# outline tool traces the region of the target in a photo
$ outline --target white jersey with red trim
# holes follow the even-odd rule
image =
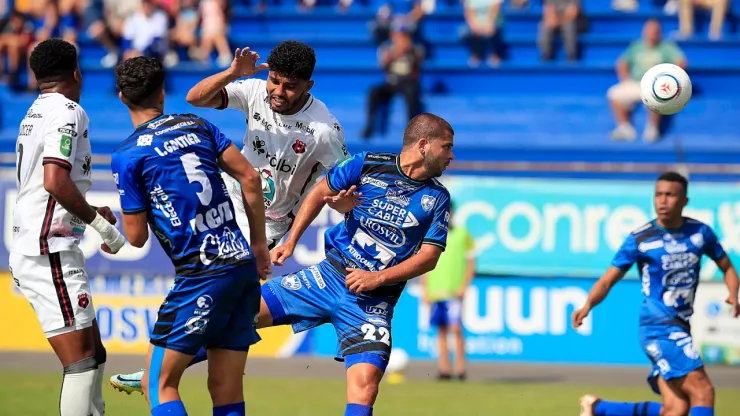
[[[221,91],[222,104],[218,109],[229,108],[243,111],[246,115],[247,131],[243,140],[242,152],[252,165],[260,172],[267,219],[272,222],[287,223],[282,234],[286,232],[303,199],[312,185],[316,183],[324,170],[330,169],[349,157],[346,147],[342,127],[323,102],[311,96],[300,111],[292,115],[284,115],[273,112],[270,106],[265,81],[257,79],[236,80]]]
[[[17,158],[16,166],[17,194],[14,210],[13,241],[11,251],[30,256],[35,256],[75,249],[86,228],[85,222],[65,211],[44,188],[44,164],[54,164],[70,171],[71,178],[84,197],[91,186],[91,149],[88,137],[88,118],[83,108],[77,103],[58,93],[42,94],[34,101],[21,122],[16,146]]]

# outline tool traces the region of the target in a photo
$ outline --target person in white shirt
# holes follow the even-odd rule
[[[314,83],[311,79],[316,60],[313,49],[308,45],[295,41],[286,41],[279,44],[270,54],[266,62],[256,66],[259,55],[248,48],[237,50],[230,68],[201,81],[188,92],[187,101],[196,106],[221,109],[230,108],[242,111],[246,114],[247,128],[243,143],[242,153],[261,174],[267,220],[267,237],[270,248],[274,247],[289,230],[299,206],[311,186],[317,182],[324,169],[328,170],[349,157],[342,127],[324,104],[309,93]],[[237,182],[224,174],[229,190],[238,212],[238,222],[242,228],[248,227]],[[269,67],[268,80],[252,79],[241,80]]]
[[[122,44],[124,52],[123,60],[138,56],[144,56],[156,58],[157,60],[162,61],[167,53],[168,43],[168,18],[166,13],[158,8],[152,0],[142,0],[139,12],[133,14],[127,18],[124,24],[122,36],[123,36]]]
[[[49,39],[38,44],[30,55],[29,63],[42,92],[28,110],[20,125],[16,148],[17,154],[17,194],[13,215],[13,240],[9,260],[10,270],[15,283],[34,309],[42,329],[64,368],[59,408],[60,416],[99,416],[105,413],[102,391],[102,378],[106,354],[95,319],[93,300],[85,267],[85,258],[78,245],[88,223],[102,236],[104,252],[115,253],[123,246],[125,239],[114,225],[117,220],[108,207],[96,208],[88,204],[84,196],[91,186],[91,151],[88,136],[88,117],[80,105],[81,79],[75,46],[61,39]]]

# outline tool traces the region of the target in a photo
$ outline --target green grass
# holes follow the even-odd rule
[[[393,385],[383,383],[374,414],[381,415],[433,415],[440,415],[573,416],[578,414],[578,397],[587,391],[615,400],[638,401],[659,399],[648,388],[589,386],[562,384],[518,384],[413,382]],[[323,416],[342,415],[344,411],[345,393],[343,380],[278,379],[245,379],[245,392],[248,414],[257,415]],[[61,376],[53,373],[22,373],[0,372],[0,404],[3,416],[44,416],[57,414]],[[186,376],[180,386],[189,414],[196,416],[212,414],[204,376]],[[140,394],[128,395],[115,391],[107,383],[104,387],[108,416],[149,415],[146,403]],[[736,390],[718,389],[717,415],[735,414],[740,407],[740,396]]]

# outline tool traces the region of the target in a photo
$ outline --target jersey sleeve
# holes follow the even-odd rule
[[[723,259],[727,255],[725,251],[718,238],[714,232],[709,226],[705,226],[703,232],[704,236],[704,251],[706,255],[710,257],[713,261],[717,262]]]
[[[62,167],[68,170],[72,170],[72,164],[74,160],[77,147],[77,141],[82,138],[84,133],[87,129],[88,123],[87,117],[79,105],[75,105],[70,111],[68,107],[56,113],[50,120],[44,133],[44,139],[43,164],[54,164]]]
[[[210,131],[211,135],[214,140],[215,147],[218,155],[220,156],[232,143],[232,141],[224,135],[222,131],[215,125],[204,119],[202,119],[206,127]]]
[[[450,199],[448,194],[445,192],[435,204],[432,222],[423,239],[421,244],[430,244],[438,246],[444,249],[446,245],[449,224],[450,212]]]
[[[322,138],[322,150],[318,161],[327,171],[350,157],[345,142],[343,129],[339,123],[335,120],[334,120],[330,130],[325,133]]]
[[[114,152],[112,156],[111,165],[114,181],[118,189],[122,212],[125,214],[133,214],[146,211],[148,202],[146,195],[141,186],[140,176],[135,164],[131,159],[123,155],[118,152]]]
[[[357,185],[361,175],[366,152],[363,152],[347,159],[330,169],[326,177],[328,186],[332,191],[337,192],[348,189],[353,185]]]
[[[614,257],[612,261],[611,265],[623,271],[627,271],[637,260],[637,252],[638,254],[637,245],[634,237],[631,233],[626,239]]]
[[[253,79],[248,79],[246,80],[238,80],[229,84],[220,91],[221,101],[221,105],[215,108],[221,110],[227,108],[240,110],[246,113],[249,111],[249,103],[250,99],[255,93],[261,80]]]

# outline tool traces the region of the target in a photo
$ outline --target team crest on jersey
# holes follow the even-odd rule
[[[428,195],[424,195],[421,200],[421,204],[424,211],[428,212],[432,210],[436,202],[436,198],[432,196]]]
[[[301,154],[305,152],[306,150],[306,143],[298,139],[297,138],[292,146],[293,151],[297,154]]]
[[[275,184],[270,170],[264,169],[260,171],[260,175],[262,180],[262,189],[265,207],[270,207],[273,201],[275,194]]]
[[[283,277],[281,281],[281,286],[287,289],[292,290],[297,290],[301,289],[302,285],[300,280],[296,274],[290,274]]]
[[[81,308],[86,309],[89,304],[89,297],[87,293],[82,293],[78,295],[78,304]]]
[[[137,146],[148,146],[152,145],[153,135],[149,134],[141,134],[137,139]]]

